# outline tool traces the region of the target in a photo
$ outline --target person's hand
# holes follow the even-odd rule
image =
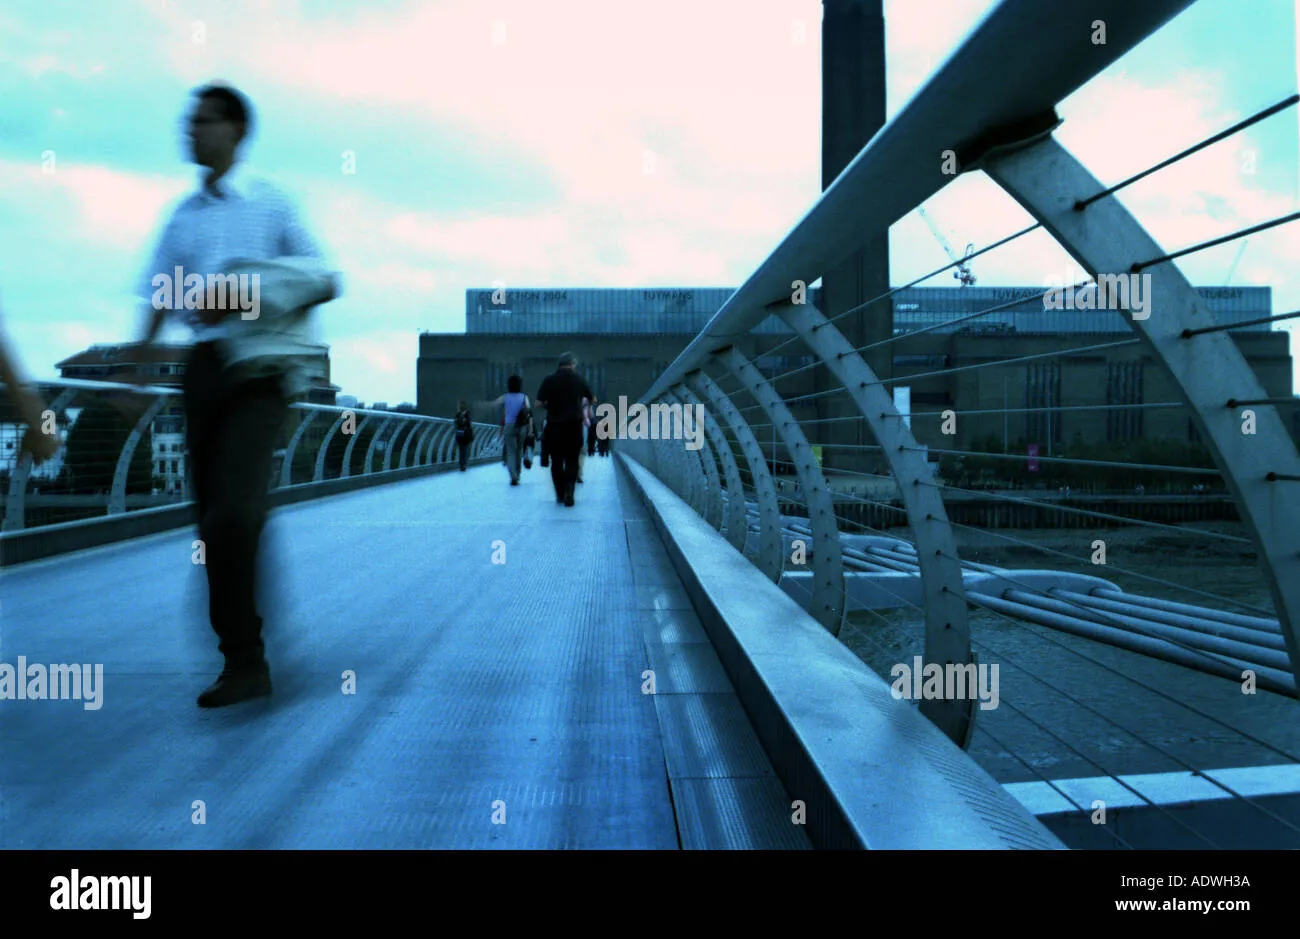
[[[29,426],[23,438],[20,449],[20,455],[30,453],[35,464],[38,465],[51,458],[57,453],[59,446],[59,441],[56,436],[44,433],[36,426]]]

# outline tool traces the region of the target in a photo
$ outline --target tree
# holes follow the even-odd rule
[[[110,398],[96,397],[81,409],[79,417],[69,428],[65,444],[64,465],[59,479],[65,480],[68,491],[109,491],[122,447],[143,410]],[[151,428],[146,428],[135,448],[127,474],[126,492],[151,494],[153,485]]]

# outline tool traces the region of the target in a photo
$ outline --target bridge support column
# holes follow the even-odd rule
[[[727,498],[723,509],[723,523],[720,530],[729,542],[740,552],[744,552],[748,525],[743,484],[730,442],[708,407],[704,407],[706,430],[721,461],[726,483]],[[697,372],[686,377],[684,393],[693,404],[702,404],[707,397]]]
[[[424,438],[433,425],[417,421],[413,421],[409,430],[404,440],[400,455],[398,468],[403,469],[407,467],[407,461],[412,442],[418,440],[415,447],[417,460],[420,448],[423,444]]]
[[[698,371],[699,388],[715,412],[722,414],[745,455],[754,484],[759,508],[760,535],[755,565],[774,582],[779,584],[783,570],[784,547],[774,481],[761,448],[742,414],[709,376]]]
[[[362,432],[372,419],[373,415],[366,414],[355,430],[350,436],[351,438],[346,447],[342,462],[341,478],[350,478],[350,467],[352,455],[356,444],[360,437]]]
[[[1116,305],[1119,290],[1130,308],[1131,286],[1149,303],[1143,318],[1130,317],[1131,326],[1147,352],[1166,366],[1226,482],[1242,521],[1256,545],[1259,561],[1271,590],[1294,674],[1300,675],[1300,486],[1287,480],[1300,479],[1300,455],[1274,405],[1253,406],[1254,434],[1243,433],[1243,415],[1234,407],[1234,400],[1262,400],[1268,396],[1231,337],[1224,331],[1187,335],[1187,331],[1215,325],[1214,317],[1197,292],[1171,262],[1149,263],[1166,254],[1112,194],[1076,211],[1075,204],[1106,188],[1055,139],[1048,137],[1015,151],[989,155],[980,167],[1032,215],[1097,282],[1099,298]]]
[[[432,442],[430,452],[431,458],[436,448],[437,457],[436,462],[440,464],[450,462],[455,446],[455,438],[454,425],[448,424],[443,427]]]
[[[814,544],[813,558],[814,584],[810,606],[811,614],[834,635],[838,636],[845,616],[845,582],[839,533],[833,500],[824,475],[802,430],[782,398],[745,355],[733,346],[719,355],[722,360],[764,410],[791,457],[804,492]]]
[[[704,513],[702,498],[703,494],[699,489],[697,478],[703,474],[697,462],[685,448],[685,440],[678,441],[671,438],[660,441],[661,447],[665,448],[672,462],[678,485],[679,495],[702,517]],[[670,408],[683,406],[681,400],[671,389],[664,394],[662,399]],[[670,410],[669,426],[671,434],[671,410]]]
[[[307,428],[321,412],[316,410],[310,410],[300,421],[290,438],[282,465],[279,485],[283,487],[291,484],[293,459],[297,448],[303,437]]]
[[[774,310],[818,356],[851,397],[878,442],[896,480],[915,542],[922,580],[926,625],[923,665],[965,665],[976,661],[971,653],[966,598],[954,538],[939,488],[921,483],[933,481],[933,475],[912,434],[871,369],[840,332],[812,304],[786,305]],[[923,699],[919,705],[922,713],[960,747],[967,748],[974,726],[977,696],[963,700]]]
[[[371,471],[372,457],[385,430],[398,419],[392,418],[386,418],[380,425],[371,439],[367,447],[363,468],[363,475],[369,475]],[[391,456],[392,447],[389,446],[385,448],[387,454]]]
[[[333,437],[349,414],[355,419],[355,412],[345,411],[340,413],[322,440],[316,459],[313,481],[318,482],[324,479],[325,458]],[[344,462],[346,467],[346,457]]]
[[[703,509],[700,513],[716,530],[720,530],[723,522],[722,514],[723,510],[722,487],[706,423],[708,419],[707,411],[693,392],[685,384],[676,386],[675,391],[685,413],[686,409],[697,410],[705,416],[698,427],[702,445],[697,454],[701,462],[705,477],[705,490],[703,504]]]
[[[108,515],[122,514],[126,511],[125,504],[126,487],[130,464],[136,449],[144,433],[167,399],[159,395],[150,403],[125,440],[116,465],[107,510]],[[150,475],[152,478],[152,454],[150,454]]]

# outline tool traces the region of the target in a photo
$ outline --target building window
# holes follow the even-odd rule
[[[177,460],[171,460],[171,473],[176,474],[179,472]]]
[[[910,399],[913,404],[948,405],[952,404],[952,400],[950,392],[944,391],[936,392],[932,391],[928,392],[922,391],[920,392],[913,390],[910,395]]]
[[[1108,367],[1106,404],[1110,408],[1107,412],[1107,442],[1138,439],[1143,435],[1143,413],[1141,409],[1116,406],[1139,404],[1143,402],[1143,361],[1108,362]]]
[[[947,354],[901,354],[894,356],[893,363],[895,367],[911,367],[944,368],[950,367]]]
[[[1029,443],[1059,443],[1062,438],[1060,411],[1060,382],[1061,370],[1059,360],[1029,364],[1026,368],[1026,408],[1037,409],[1026,413],[1026,432]]]

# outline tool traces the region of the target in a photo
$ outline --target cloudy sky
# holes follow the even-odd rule
[[[55,378],[54,363],[92,343],[135,339],[143,317],[131,294],[168,208],[196,184],[182,147],[181,124],[193,87],[211,80],[229,81],[250,95],[259,124],[246,157],[292,193],[345,275],[346,297],[319,310],[318,336],[332,347],[333,380],[361,400],[414,401],[417,334],[464,330],[464,289],[487,286],[738,286],[811,206],[820,192],[820,0],[409,0],[4,0],[0,22],[0,308],[28,373]],[[1059,139],[1107,183],[1130,175],[1297,91],[1295,0],[1202,0],[1063,104]],[[1160,243],[1173,250],[1298,210],[1300,121],[1294,108],[1126,190],[1123,199]],[[895,114],[991,8],[994,0],[886,0],[889,114]],[[1025,215],[983,175],[969,173],[932,200],[926,208],[954,246],[985,245],[1028,224]],[[1300,223],[1250,237],[1231,283],[1273,286],[1275,314],[1300,309]],[[980,285],[1039,285],[1070,272],[1068,257],[1038,233],[974,262]],[[891,229],[892,278],[898,284],[947,263],[939,244],[914,212]],[[1233,242],[1178,262],[1194,284],[1222,284],[1241,245]]]

